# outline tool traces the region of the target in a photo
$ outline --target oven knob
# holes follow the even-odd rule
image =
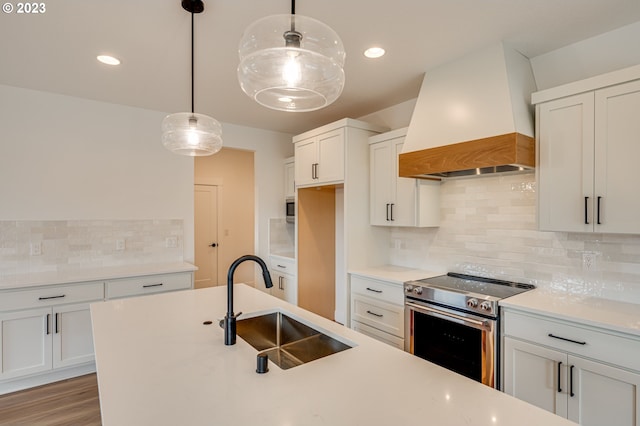
[[[408,284],[405,288],[405,292],[410,293],[412,292],[413,288],[413,286],[409,285]]]
[[[473,298],[472,299],[468,299],[466,303],[469,308],[475,308],[478,306],[478,302],[477,299]]]
[[[492,309],[491,303],[487,301],[485,301],[481,303],[480,308],[485,311],[489,311],[489,313]]]
[[[414,294],[419,295],[423,294],[422,293],[422,287],[420,287],[418,286],[413,289]]]

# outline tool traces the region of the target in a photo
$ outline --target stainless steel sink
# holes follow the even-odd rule
[[[296,320],[281,312],[274,312],[254,317],[237,320],[237,335],[263,354],[267,354],[270,360],[281,368],[288,369],[348,349],[352,347]]]

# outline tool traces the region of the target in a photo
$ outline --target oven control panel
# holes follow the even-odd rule
[[[470,295],[465,292],[458,292],[440,289],[428,286],[422,286],[413,284],[405,283],[404,288],[405,298],[411,299],[440,304],[440,305],[454,308],[487,316],[493,317],[497,316],[498,305],[496,301],[490,299],[489,297],[480,295]]]

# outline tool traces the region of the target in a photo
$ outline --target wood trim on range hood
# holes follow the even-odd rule
[[[535,138],[516,132],[497,136],[399,154],[399,177],[428,178],[440,178],[457,177],[499,172],[515,172],[529,170],[535,167]]]

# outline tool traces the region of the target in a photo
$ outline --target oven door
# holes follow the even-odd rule
[[[490,319],[429,304],[424,302],[406,299],[405,321],[406,333],[405,350],[417,356],[494,388],[497,388],[497,340],[498,326],[497,319]]]

